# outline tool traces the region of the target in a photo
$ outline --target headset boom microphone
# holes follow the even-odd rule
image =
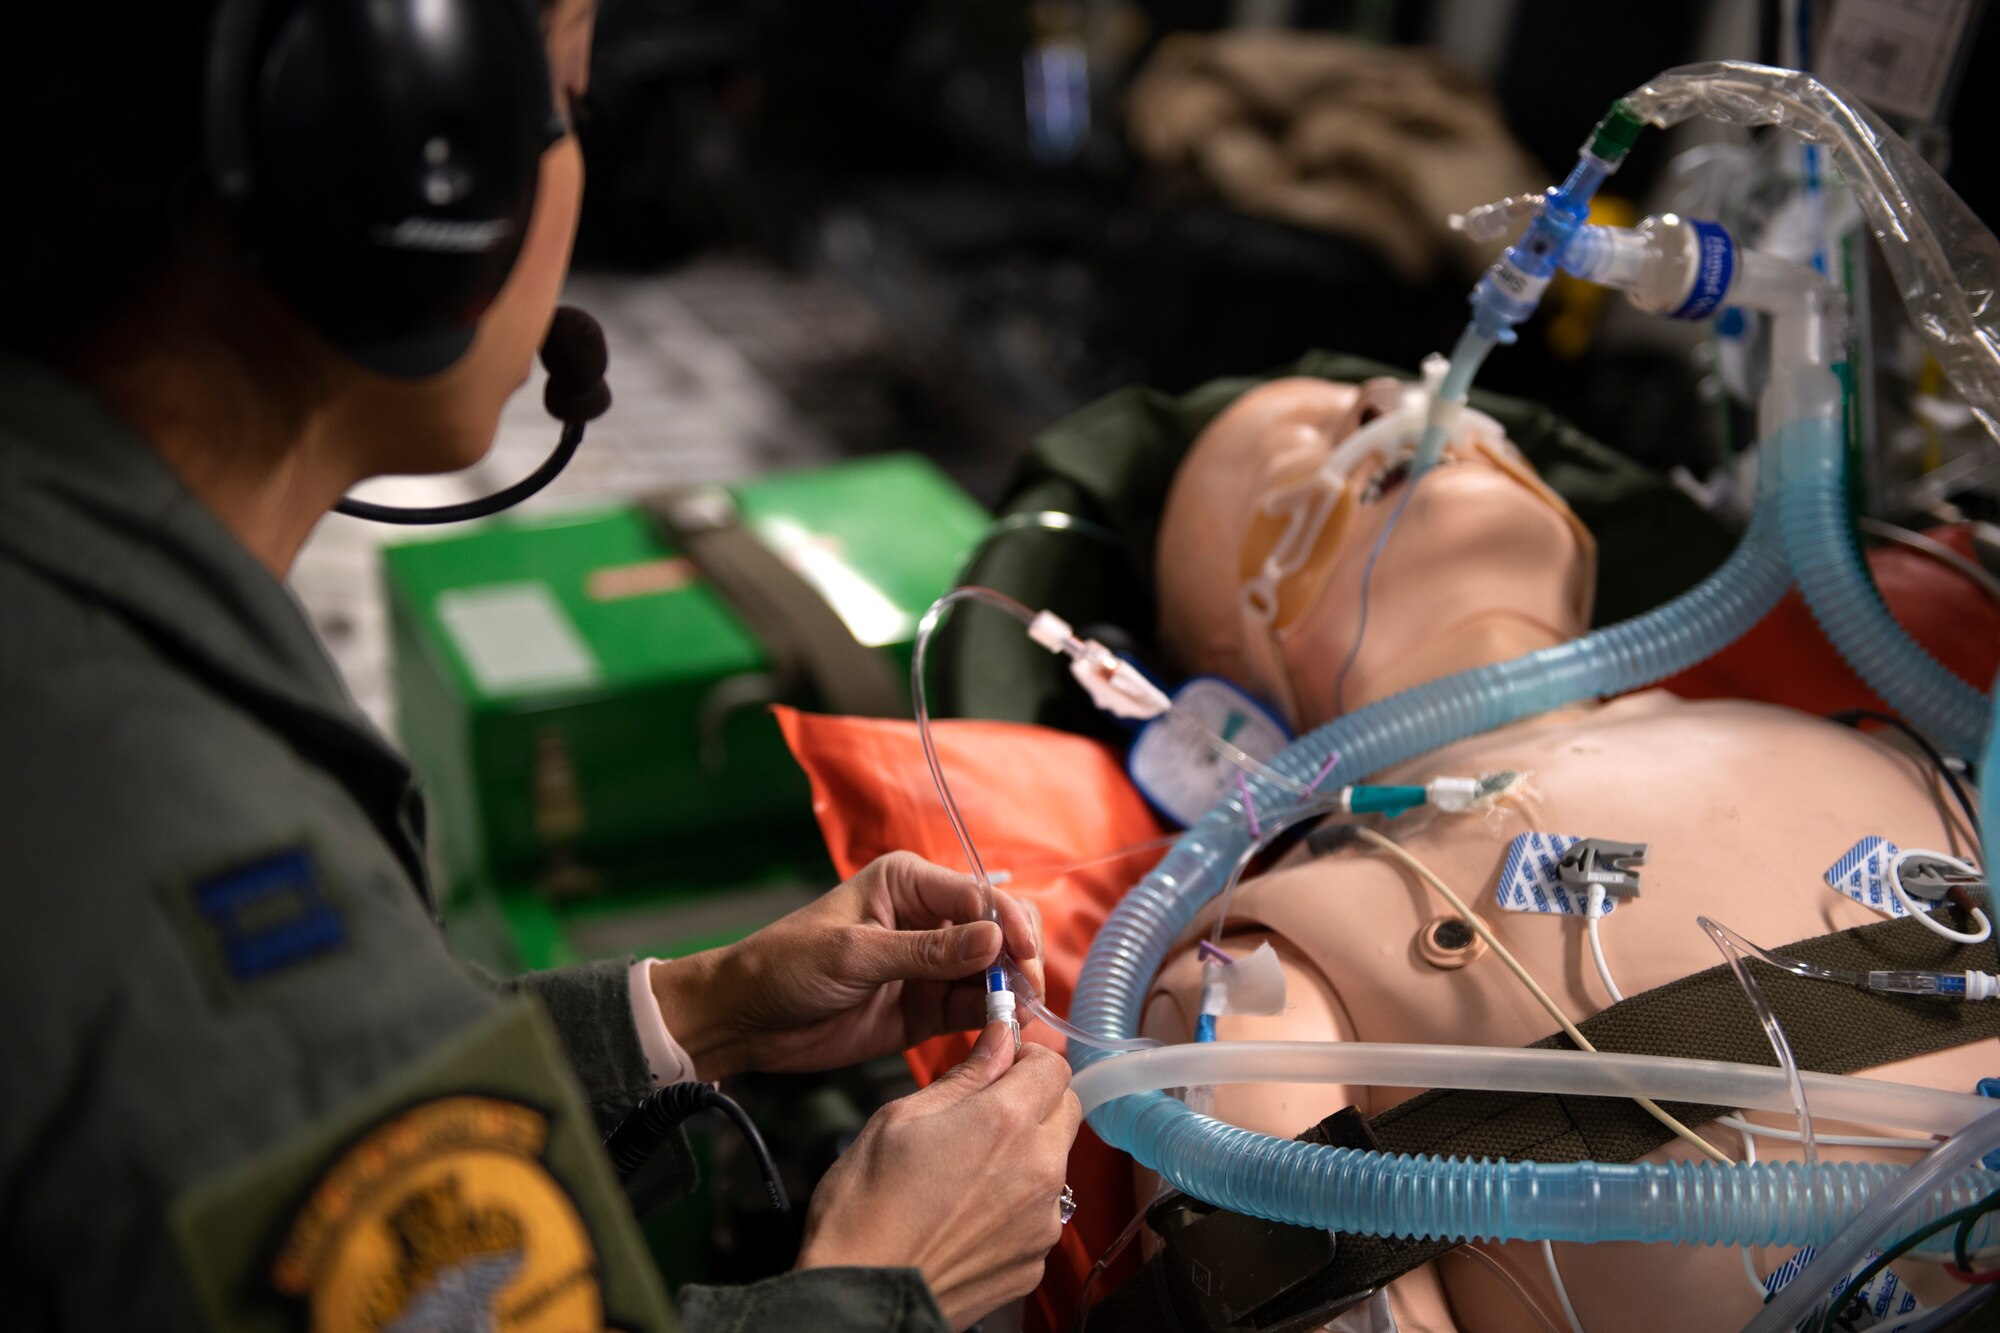
[[[548,374],[543,397],[545,409],[563,424],[557,448],[532,474],[500,492],[472,501],[433,507],[399,507],[344,498],[336,507],[339,513],[372,521],[408,525],[434,525],[487,517],[517,504],[543,489],[565,468],[581,442],[586,423],[602,415],[612,403],[605,377],[609,359],[601,328],[591,316],[577,308],[558,307],[539,355]]]

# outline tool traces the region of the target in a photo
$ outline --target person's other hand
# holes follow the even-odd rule
[[[996,892],[998,924],[984,919],[984,898],[975,880],[902,852],[879,858],[822,897],[732,946],[653,966],[650,977],[669,1031],[693,1060],[698,1078],[711,1081],[739,1071],[806,1072],[835,1068],[905,1049],[941,1032],[971,1030],[984,1019],[984,971],[1005,947],[1039,992],[1043,985],[1039,917],[1030,904]]]
[[[915,1267],[921,1270],[950,1326],[960,1329],[1039,1285],[1046,1255],[1061,1235],[1059,1207],[1068,1153],[1081,1121],[1081,1105],[1068,1087],[1070,1071],[1061,1057],[1033,1043],[1016,1053],[1004,1024],[987,1025],[967,1060],[921,1091],[878,1110],[820,1183],[810,1205],[798,1267]]]

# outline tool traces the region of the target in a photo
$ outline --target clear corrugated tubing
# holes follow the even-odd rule
[[[1952,673],[1901,628],[1884,604],[1855,544],[1843,476],[1844,443],[1839,420],[1823,418],[1788,422],[1775,441],[1780,482],[1775,501],[1787,558],[1815,620],[1855,672],[1912,724],[1953,755],[1979,754],[1989,724],[1990,706],[1981,693]]]
[[[1917,151],[1859,101],[1841,96],[1806,73],[1742,62],[1723,61],[1688,65],[1666,71],[1625,98],[1633,112],[1657,127],[1668,128],[1695,116],[1744,127],[1773,126],[1826,149],[1863,209],[1913,323],[1944,371],[1991,434],[2000,440],[2000,242]]]
[[[1895,1189],[1903,1168],[1876,1164],[1552,1164],[1411,1157],[1332,1148],[1257,1134],[1202,1116],[1160,1092],[1113,1100],[1089,1117],[1097,1134],[1192,1195],[1252,1216],[1355,1233],[1450,1238],[1804,1245],[1828,1242],[1873,1199]],[[2000,437],[2000,354],[1992,295],[2000,260],[1993,238],[1899,138],[1804,75],[1722,62],[1669,71],[1630,99],[1641,115],[1664,127],[1698,112],[1741,124],[1778,124],[1828,148],[1867,208],[1913,319],[1983,422]],[[1309,781],[1335,753],[1344,776],[1371,774],[1456,741],[1574,702],[1630,692],[1697,663],[1739,637],[1771,609],[1790,579],[1778,529],[1785,491],[1810,489],[1793,470],[1777,497],[1766,493],[1738,550],[1710,580],[1651,613],[1517,659],[1429,682],[1339,719],[1295,743],[1272,766],[1294,782]],[[1175,940],[1216,892],[1244,847],[1243,795],[1221,801],[1113,911],[1087,958],[1071,1016],[1080,1031],[1125,1040],[1135,1033],[1145,994]],[[1915,1228],[2000,1187],[2000,1176],[1975,1169],[1941,1174],[1920,1163],[1921,1197],[1898,1213],[1897,1226]],[[1262,811],[1282,812],[1293,804],[1282,789],[1259,780],[1246,792]],[[1080,1068],[1107,1056],[1077,1043],[1070,1056]],[[1824,428],[1807,422],[1799,428],[1817,457]]]

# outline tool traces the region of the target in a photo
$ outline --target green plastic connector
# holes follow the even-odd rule
[[[1393,819],[1427,802],[1427,790],[1422,786],[1389,786],[1357,785],[1351,789],[1350,812],[1357,814],[1380,814]]]
[[[1606,162],[1617,163],[1627,154],[1645,126],[1645,122],[1624,98],[1620,98],[1594,128],[1588,151]]]

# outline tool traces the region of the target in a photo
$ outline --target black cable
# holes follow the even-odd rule
[[[1978,1213],[1961,1221],[1954,1236],[1954,1259],[1960,1270],[1969,1273],[1974,1270],[1969,1251],[1969,1243],[1972,1232],[1980,1218],[1993,1211],[2000,1211],[2000,1192],[1985,1199],[1985,1207]]]
[[[604,1142],[622,1184],[631,1182],[683,1121],[712,1108],[732,1120],[743,1135],[758,1162],[774,1211],[783,1216],[790,1215],[790,1206],[780,1175],[765,1143],[751,1118],[735,1101],[707,1083],[683,1082],[662,1087],[649,1094],[607,1136]]]
[[[519,503],[542,490],[565,468],[583,439],[585,423],[580,420],[564,422],[557,447],[535,471],[506,489],[474,500],[448,505],[428,507],[401,507],[344,498],[336,506],[337,512],[365,520],[403,525],[433,525],[460,522],[492,515]]]
[[[1859,722],[1872,721],[1894,727],[1916,744],[1931,762],[1948,786],[1965,816],[1976,846],[1983,848],[1980,816],[1958,774],[1950,767],[1937,747],[1919,731],[1904,720],[1894,715],[1870,709],[1849,709],[1826,715],[1828,720],[1859,729]]]
[[[1843,1317],[1849,1305],[1872,1278],[1894,1261],[1942,1231],[1968,1221],[1975,1221],[1981,1216],[2000,1208],[2000,1191],[1969,1206],[1945,1215],[1932,1225],[1897,1242],[1856,1273],[1830,1305],[1818,1326],[1820,1333],[1828,1333],[1846,1322]]]
[[[1178,1196],[1179,1191],[1169,1189],[1157,1192],[1151,1201],[1142,1205],[1123,1231],[1109,1244],[1096,1260],[1081,1286],[1078,1294],[1071,1333],[1083,1333],[1087,1325],[1090,1311],[1089,1298],[1097,1280],[1122,1254],[1139,1232],[1141,1224],[1152,1209],[1166,1199]]]

